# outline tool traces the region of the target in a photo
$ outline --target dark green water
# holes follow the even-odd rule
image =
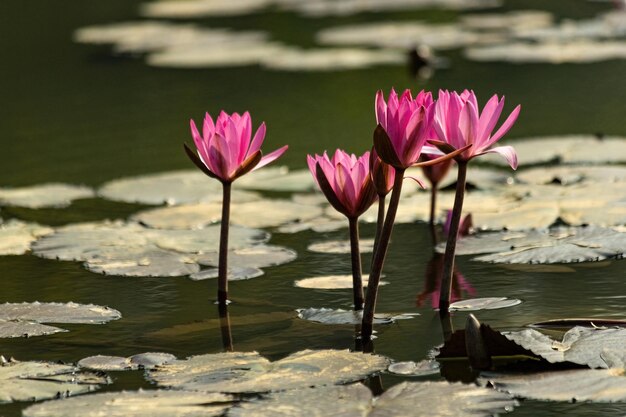
[[[584,65],[518,65],[470,63],[455,52],[449,53],[453,66],[421,84],[411,79],[403,66],[330,73],[295,73],[263,71],[255,67],[206,70],[178,70],[149,68],[138,59],[112,56],[109,48],[72,44],[73,30],[88,25],[137,19],[137,0],[3,0],[0,4],[0,144],[0,186],[21,186],[53,181],[98,185],[113,178],[192,167],[181,151],[181,142],[189,140],[188,118],[200,118],[204,112],[250,110],[256,125],[263,119],[268,124],[267,150],[288,142],[290,149],[281,162],[295,168],[303,168],[305,154],[341,146],[358,153],[369,147],[374,123],[373,98],[376,90],[391,88],[473,88],[483,100],[494,92],[507,94],[508,109],[521,102],[524,110],[509,139],[532,135],[603,132],[625,136],[624,111],[626,60]],[[77,263],[48,261],[27,255],[0,258],[1,302],[46,301],[92,303],[111,306],[123,312],[123,319],[102,326],[66,325],[71,332],[29,339],[0,339],[0,354],[23,360],[76,361],[91,354],[126,355],[147,351],[166,351],[181,357],[222,350],[216,307],[210,303],[215,283],[175,279],[103,277],[86,271]],[[271,242],[290,247],[301,255],[294,263],[267,269],[264,278],[230,284],[234,304],[230,310],[235,349],[244,351],[255,350],[274,359],[304,348],[353,348],[353,327],[323,325],[295,320],[294,309],[305,307],[351,308],[350,291],[318,291],[293,288],[294,279],[350,271],[349,257],[307,253],[305,248],[312,240],[346,237],[346,230],[323,235],[306,232],[293,235],[274,234]],[[479,313],[478,318],[499,329],[516,329],[534,321],[564,317],[606,317],[626,319],[624,261],[577,269],[576,273],[547,273],[532,269],[521,271],[458,260],[458,266],[480,297],[505,296],[522,298],[523,304],[510,309]],[[396,360],[421,360],[442,339],[439,321],[428,305],[416,307],[416,296],[424,290],[424,270],[432,252],[426,225],[402,225],[395,230],[385,273],[392,284],[381,288],[378,312],[419,312],[422,316],[379,329],[375,350]],[[455,13],[431,11],[378,16],[364,15],[342,19],[304,19],[290,14],[268,13],[243,18],[207,19],[201,22],[214,27],[254,28],[270,31],[277,40],[311,46],[316,29],[337,24],[385,18],[451,20]],[[124,218],[141,207],[94,200],[81,201],[64,210],[3,209],[2,215],[53,225],[106,218]],[[525,402],[512,414],[516,416],[624,416],[626,406]],[[559,16],[582,18],[597,14],[604,6],[583,1],[564,0],[540,1],[510,1],[505,9],[548,8]],[[111,390],[149,386],[138,373],[115,374]],[[0,405],[0,415],[14,416],[27,404]],[[382,381],[387,388],[401,379],[385,374]],[[456,326],[462,326],[467,315],[458,313],[453,319]],[[373,228],[364,226],[363,235],[373,235]]]

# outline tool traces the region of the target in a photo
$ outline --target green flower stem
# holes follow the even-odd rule
[[[393,228],[396,215],[399,203],[403,180],[404,170],[396,168],[394,184],[388,209],[384,224],[382,229],[378,246],[373,256],[372,269],[369,277],[363,316],[362,325],[362,331],[361,335],[365,342],[371,340],[373,328],[373,322],[378,289],[379,284],[386,255]]]
[[[370,271],[372,268],[374,258],[374,254],[376,253],[381,234],[385,218],[385,207],[386,195],[382,194],[379,194],[378,199],[378,212],[377,219],[375,236],[371,260],[370,265]]]
[[[226,304],[219,304],[218,308],[219,310],[220,323],[220,327],[222,338],[223,346],[225,351],[230,352],[234,351],[233,344],[230,322],[228,307]]]
[[[231,183],[223,183],[223,189],[222,212],[220,234],[219,256],[218,269],[218,304],[223,305],[227,305],[228,293],[228,281],[227,277],[228,271],[228,264],[227,260],[228,254],[228,246],[229,224],[230,212],[231,190]]]
[[[446,248],[444,256],[444,268],[441,286],[439,308],[441,314],[447,313],[449,308],[453,277],[456,246],[463,205],[466,181],[467,165],[467,161],[457,161],[458,171],[455,198],[447,240]]]
[[[351,246],[352,275],[353,279],[353,288],[354,310],[357,311],[362,310],[363,306],[363,294],[362,271],[361,259],[359,243],[359,232],[358,217],[349,218],[350,242]]]

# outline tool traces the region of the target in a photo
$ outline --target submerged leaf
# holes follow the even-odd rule
[[[0,392],[0,403],[19,401],[34,401],[78,394],[94,391],[99,388],[97,384],[107,384],[111,381],[105,376],[89,373],[80,372],[75,366],[41,362],[29,362],[9,361],[0,365],[0,384],[2,388]]]
[[[336,350],[321,350],[317,351],[305,350],[293,354],[276,362],[270,362],[255,352],[249,353],[225,353],[194,356],[184,360],[178,360],[158,367],[149,373],[149,377],[160,386],[165,386],[209,392],[248,393],[256,393],[280,390],[287,390],[306,387],[339,384],[353,381],[363,378],[372,373],[386,369],[389,363],[387,358],[376,355]]]
[[[23,413],[24,417],[55,417],[59,416],[72,417],[168,417],[173,416],[196,417],[218,417],[229,407],[233,397],[217,393],[212,394],[182,391],[150,390],[110,392],[60,400],[46,402],[28,407]]]

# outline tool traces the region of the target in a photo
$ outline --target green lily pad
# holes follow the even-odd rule
[[[8,303],[0,304],[0,338],[28,337],[33,336],[47,335],[67,331],[60,328],[45,325],[42,323],[99,324],[122,318],[120,311],[111,308],[90,304],[64,303],[46,303],[34,302],[32,303]]]
[[[334,240],[332,241],[323,241],[310,244],[306,249],[312,252],[332,254],[347,254],[351,253],[350,240]],[[359,239],[359,249],[360,253],[369,253],[373,252],[374,239]]]
[[[99,371],[121,371],[143,369],[152,369],[157,366],[172,361],[176,360],[176,356],[167,353],[147,352],[125,358],[125,357],[101,355],[96,355],[81,359],[77,364],[81,368]]]
[[[149,373],[149,378],[158,385],[204,392],[248,393],[256,393],[345,383],[361,379],[370,374],[386,369],[389,363],[388,359],[382,356],[338,350],[304,350],[272,363],[255,352],[247,353],[225,353],[201,355],[159,366]]]
[[[597,402],[621,402],[626,401],[626,379],[623,369],[581,369],[561,371],[525,374],[502,374],[490,373],[482,374],[478,381],[482,385],[489,384],[498,390],[520,397],[544,401],[555,401],[578,402],[582,401]]]
[[[365,68],[376,65],[402,64],[405,58],[403,53],[391,50],[380,50],[349,48],[334,48],[302,49],[290,48],[265,58],[261,62],[262,66],[275,70],[292,71],[332,71]]]
[[[18,188],[0,188],[0,206],[16,206],[34,209],[47,208],[60,208],[69,206],[73,200],[87,198],[91,198],[95,195],[93,190],[89,187],[58,183],[50,183],[34,186]]]
[[[297,280],[293,283],[296,287],[314,289],[351,289],[353,286],[353,280],[352,275],[330,275],[328,276],[324,276],[308,278]],[[368,276],[363,276],[362,278],[363,286],[366,287],[368,282]],[[386,285],[390,282],[380,280],[379,285]]]
[[[333,415],[366,417],[445,416],[473,417],[480,416],[490,416],[502,411],[510,411],[517,403],[508,395],[489,389],[457,383],[452,384],[444,381],[436,382],[403,382],[392,387],[379,397],[374,398],[370,390],[361,384],[303,389],[272,393],[263,398],[240,403],[228,411],[228,417],[244,417],[248,416],[263,417],[290,417],[301,416],[320,417]],[[446,401],[432,401],[438,398]]]
[[[258,170],[244,176],[237,180],[237,186],[245,189],[265,191],[282,192],[298,192],[313,191],[315,188],[315,182],[309,170],[297,170],[291,171],[286,167],[265,167],[261,170]]]
[[[244,267],[234,266],[228,268],[227,276],[230,281],[246,280],[255,278],[265,275],[262,269],[251,267]],[[189,278],[195,281],[218,278],[219,274],[218,268],[209,268],[190,274]]]
[[[272,245],[260,244],[253,246],[230,250],[228,254],[229,264],[241,268],[263,268],[280,265],[291,262],[297,258],[297,253],[293,250],[278,246]],[[199,255],[195,258],[200,265],[218,266],[219,256],[218,252],[211,252]]]
[[[558,166],[535,168],[522,171],[516,175],[517,179],[527,183],[536,184],[543,184],[558,183],[564,185],[576,184],[582,182],[594,183],[598,186],[603,186],[607,183],[613,183],[617,182],[622,183],[626,181],[626,167],[621,166],[603,165],[589,166],[583,165],[581,166],[563,165]],[[626,154],[626,139],[623,139],[623,144]]]
[[[552,26],[553,20],[553,15],[547,11],[537,10],[516,10],[505,13],[492,13],[468,14],[461,16],[460,21],[461,25],[468,29],[475,30],[503,31],[506,32],[511,31],[530,30]]]
[[[27,223],[16,220],[11,220],[0,224],[0,255],[21,255],[29,251],[32,243],[42,236],[52,233],[53,229],[33,223]]]
[[[13,360],[7,362],[2,358],[3,362],[0,367],[0,381],[2,388],[0,392],[0,403],[8,403],[18,401],[36,401],[91,392],[99,388],[98,384],[109,384],[110,380],[105,376],[98,374],[80,372],[78,368],[73,366],[54,363],[38,362],[21,362]]]
[[[59,416],[72,417],[98,417],[106,415],[108,417],[168,417],[173,416],[196,417],[216,417],[222,415],[226,409],[230,407],[231,397],[227,395],[216,393],[211,394],[182,391],[150,390],[109,392],[55,401],[49,401],[29,407],[23,411],[23,417],[55,417]]]
[[[300,319],[326,324],[330,324],[334,325],[341,324],[350,324],[354,325],[362,323],[363,311],[356,311],[339,309],[321,308],[307,308],[296,310]],[[398,320],[415,318],[419,313],[396,314],[398,315],[380,313],[374,315],[374,324],[392,324]]]
[[[488,310],[504,308],[515,306],[521,304],[522,301],[518,299],[511,299],[504,297],[489,297],[487,298],[478,298],[459,301],[452,303],[449,307],[449,311],[467,311]]]
[[[412,361],[400,362],[393,363],[389,366],[388,371],[395,374],[406,376],[424,376],[438,374],[440,373],[440,367],[438,362],[434,360],[424,360],[416,363]]]

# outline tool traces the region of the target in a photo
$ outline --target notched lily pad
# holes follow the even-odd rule
[[[516,263],[539,264],[589,262],[623,258],[626,250],[626,233],[622,233],[610,228],[589,226],[587,227],[557,227],[544,231],[484,233],[460,239],[457,246],[457,255],[464,255],[487,253],[493,253],[474,258],[478,261],[496,263]],[[443,250],[444,246],[438,246],[437,251]]]
[[[230,407],[231,397],[227,395],[216,393],[211,394],[194,392],[157,390],[109,392],[55,401],[49,401],[29,407],[23,411],[23,417],[54,417],[58,416],[73,417],[168,417],[172,416],[207,417],[216,417],[222,415],[225,410]]]
[[[334,415],[368,417],[443,416],[456,416],[463,417],[490,416],[503,411],[510,411],[517,403],[508,395],[489,389],[457,383],[452,384],[444,381],[436,382],[404,382],[392,387],[379,397],[374,398],[368,388],[360,384],[303,389],[274,393],[260,399],[241,403],[229,410],[228,417],[243,417],[247,416],[264,417],[288,417],[303,416],[320,417]],[[445,401],[433,401],[433,399],[445,399]]]
[[[507,374],[485,373],[479,378],[478,382],[483,385],[489,384],[498,390],[509,393],[517,397],[546,401],[558,401],[577,402],[581,401],[600,402],[611,402],[626,401],[626,379],[623,369],[582,369],[551,372],[524,374]]]
[[[121,313],[111,308],[91,304],[61,303],[35,303],[8,303],[0,304],[0,338],[26,337],[52,334],[67,331],[56,327],[43,325],[42,323],[98,324],[121,318]]]
[[[73,366],[54,363],[38,362],[22,362],[11,360],[0,365],[0,384],[2,388],[0,392],[0,403],[8,403],[16,401],[36,401],[90,392],[99,388],[97,384],[109,384],[110,380],[105,376],[98,374],[80,372],[78,368]]]
[[[58,183],[49,183],[35,186],[16,188],[0,188],[0,206],[16,206],[34,209],[47,208],[60,208],[69,206],[76,199],[92,198],[95,194],[93,190],[89,187]]]
[[[321,308],[307,308],[305,309],[297,309],[298,314],[298,318],[305,320],[326,324],[361,324],[364,311],[356,311],[339,309]],[[408,313],[395,315],[380,313],[374,315],[374,324],[392,324],[398,320],[415,318],[419,313]]]
[[[324,276],[301,279],[294,282],[294,286],[302,288],[319,289],[351,289],[353,286],[353,280],[352,275],[331,275],[329,276]],[[362,279],[364,288],[366,287],[368,282],[368,276],[363,276]],[[386,281],[380,281],[378,285],[385,285],[390,284]]]
[[[21,255],[29,251],[32,243],[36,241],[39,237],[44,236],[53,232],[51,228],[32,223],[27,223],[16,220],[11,220],[0,224],[0,255]]]
[[[433,360],[424,360],[416,363],[412,361],[400,362],[393,363],[389,366],[388,371],[395,374],[406,376],[424,376],[438,374],[440,373],[440,367],[438,362]]]
[[[167,353],[151,352],[147,352],[125,358],[125,357],[101,355],[91,356],[80,360],[77,364],[80,368],[84,368],[99,371],[121,371],[143,369],[153,369],[155,366],[176,360],[176,356]]]
[[[314,243],[308,246],[307,249],[312,252],[332,254],[347,254],[351,253],[350,240],[334,240],[332,241],[323,241]],[[370,253],[373,251],[374,239],[359,239],[359,249],[360,253]]]
[[[277,361],[270,362],[255,352],[247,353],[225,353],[194,356],[184,360],[179,360],[157,367],[148,374],[150,379],[160,386],[168,386],[176,388],[210,392],[243,393],[255,393],[327,385],[341,384],[361,379],[370,374],[386,369],[390,361],[383,356],[338,350],[304,350]]]
[[[486,298],[478,298],[459,301],[452,303],[449,307],[449,311],[467,311],[488,310],[504,308],[515,306],[520,304],[522,301],[518,299],[509,299],[506,297],[488,297]]]

